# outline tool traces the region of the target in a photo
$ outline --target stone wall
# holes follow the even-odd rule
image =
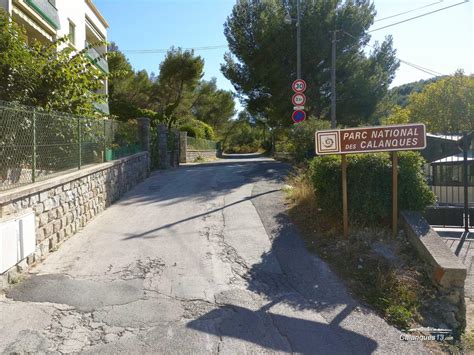
[[[215,150],[187,150],[186,153],[186,162],[194,162],[199,157],[206,160],[215,159],[217,156],[217,151]]]
[[[71,236],[85,226],[88,222],[118,199],[127,191],[145,179],[149,174],[149,159],[148,152],[143,152],[134,155],[110,162],[99,164],[40,182],[0,193],[0,222],[9,220],[34,211],[35,215],[36,245],[36,251],[24,259],[17,265],[0,275],[0,287],[5,286],[5,282],[11,282],[18,272],[22,272],[30,266],[43,259],[63,241]]]
[[[464,294],[465,282],[467,273],[467,269],[449,248],[436,231],[434,231],[421,214],[417,212],[405,211],[400,212],[400,220],[407,234],[408,239],[422,260],[425,261],[427,269],[426,272],[438,289],[438,293],[436,301],[437,306],[431,311],[444,320],[445,324],[452,329],[458,332],[462,331],[466,325],[466,308]]]

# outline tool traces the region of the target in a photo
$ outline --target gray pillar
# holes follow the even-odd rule
[[[179,166],[180,156],[180,134],[178,130],[174,130],[173,133],[173,138],[174,143],[173,152],[173,166],[177,167]]]
[[[222,142],[217,142],[216,145],[216,156],[219,158],[223,157],[222,156]]]
[[[166,126],[162,124],[161,123],[158,127],[157,131],[158,137],[158,155],[159,163],[158,161],[159,168],[164,169],[168,168],[169,166],[169,161],[170,163],[168,152],[168,141],[167,143],[168,135],[168,131]]]
[[[180,163],[186,163],[187,161],[187,136],[187,132],[185,131],[181,131],[183,132],[179,132],[179,140],[180,154],[179,159]]]
[[[142,117],[137,119],[138,123],[138,135],[141,151],[145,151],[148,152],[148,167],[147,171],[149,175],[149,173],[151,169],[151,161],[150,156],[151,152],[150,147],[150,119],[145,117]]]
[[[142,151],[150,151],[150,119],[145,117],[142,117],[137,119],[138,123],[138,133],[140,145]]]

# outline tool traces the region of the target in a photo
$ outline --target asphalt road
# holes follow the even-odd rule
[[[264,158],[246,159],[190,166],[156,173],[95,219],[82,231],[66,242],[41,265],[33,269],[29,277],[0,298],[0,352],[171,353],[266,353],[365,354],[374,353],[413,354],[428,353],[421,343],[400,341],[401,333],[354,300],[343,285],[323,261],[307,252],[296,230],[286,215],[283,195],[281,189],[289,166]]]

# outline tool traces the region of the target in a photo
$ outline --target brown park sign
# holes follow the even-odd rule
[[[315,136],[316,150],[316,155],[362,153],[395,151],[412,150],[423,150],[426,146],[426,129],[424,124],[407,124],[405,125],[381,126],[373,127],[353,128],[337,130],[329,130],[317,131]]]

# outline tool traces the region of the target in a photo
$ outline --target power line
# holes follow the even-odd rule
[[[396,17],[413,12],[417,11],[418,10],[436,5],[441,3],[444,0],[439,0],[439,1],[426,5],[413,9],[409,10],[399,13],[386,17],[379,19],[375,20],[374,23],[377,22]]]
[[[432,76],[444,76],[446,75],[435,71],[410,62],[409,62],[397,57],[398,60],[402,63],[407,65],[424,72]],[[340,31],[354,39],[359,40],[358,38],[351,34],[343,30]],[[374,49],[378,49],[378,48],[372,45],[368,44],[365,44],[369,47],[370,47]]]
[[[412,67],[419,70],[424,72],[433,76],[446,76],[446,74],[440,73],[435,71],[431,69],[426,68],[416,64],[411,63],[401,59],[399,59],[400,62],[404,64]]]
[[[168,48],[166,48],[161,49],[142,49],[124,50],[120,50],[123,52],[141,54],[156,54],[165,53],[170,49]],[[192,50],[196,51],[209,50],[213,50],[227,47],[227,45],[217,45],[215,46],[196,47],[190,48],[182,48],[185,50]]]
[[[426,13],[420,15],[401,21],[385,26],[368,31],[369,33],[384,29],[390,27],[403,23],[432,14],[438,12],[463,4],[467,3],[471,0],[467,0],[439,9]]]

